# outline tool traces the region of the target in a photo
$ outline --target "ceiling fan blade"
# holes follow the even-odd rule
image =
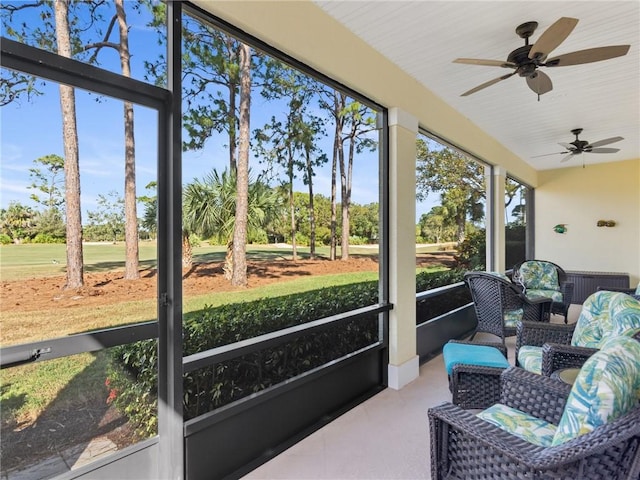
[[[575,149],[575,146],[571,145],[573,144],[562,142],[557,143],[566,149],[566,150],[571,151]]]
[[[564,54],[550,59],[545,62],[544,66],[551,67],[576,65],[601,61],[626,55],[630,49],[630,45],[619,45],[615,46],[598,47]]]
[[[484,83],[468,91],[460,95],[462,96],[467,96],[492,85],[508,78],[514,75],[517,72],[513,72],[494,79]]]
[[[617,136],[618,137],[613,137],[601,140],[590,144],[591,147],[599,147],[613,143],[620,141],[624,139],[623,137]]]
[[[495,66],[507,68],[516,68],[517,66],[515,63],[506,61],[494,60],[481,59],[465,58],[458,58],[453,61],[453,63],[469,64],[473,65],[490,66]]]
[[[569,35],[578,23],[578,19],[567,17],[562,17],[546,29],[530,49],[528,57],[531,59],[536,58],[542,58],[547,57],[549,53],[561,44]]]
[[[566,154],[570,152],[564,151],[561,152],[557,152],[546,154],[538,155],[530,157],[531,158],[537,158],[549,156],[561,154]]]
[[[593,148],[588,152],[592,153],[615,153],[619,151],[621,149],[615,148],[610,148],[606,147],[608,148]]]
[[[569,154],[560,160],[560,163],[562,163],[567,161],[572,158],[575,154],[573,153],[571,153]]]
[[[537,94],[540,95],[547,93],[552,90],[553,86],[550,78],[544,73],[536,70],[533,74],[527,77],[526,81],[529,88]]]

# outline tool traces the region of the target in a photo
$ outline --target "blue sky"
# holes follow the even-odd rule
[[[35,167],[34,159],[51,154],[64,156],[58,86],[47,81],[42,94],[29,102],[25,99],[0,108],[0,207],[6,208],[11,201],[36,206],[29,196],[35,191],[28,188],[32,181],[28,169]],[[83,222],[88,219],[87,212],[96,209],[98,195],[114,191],[123,196],[124,172],[123,102],[76,90],[76,100],[80,161]],[[148,183],[156,180],[157,115],[154,111],[136,105],[135,113],[136,171],[137,195],[151,194],[144,188]],[[183,183],[202,177],[213,169],[223,170],[227,164],[226,135],[213,135],[201,151],[183,153]],[[132,77],[144,80],[144,60],[156,57],[160,52],[155,33],[145,26],[149,16],[131,11],[127,15],[130,28],[130,49],[132,53]],[[355,158],[351,201],[361,204],[378,202],[378,154],[374,153]],[[257,94],[252,99],[251,129],[262,127],[271,116],[283,113],[283,109],[274,103],[268,103]],[[315,192],[330,196],[330,170],[326,168],[318,171],[314,181]],[[101,66],[119,73],[119,62],[115,50],[105,49],[100,55]],[[330,157],[332,139],[328,137],[321,143],[325,153]],[[261,167],[252,152],[251,169],[257,172]],[[430,208],[430,204],[418,206],[417,217]],[[294,189],[306,192],[306,187],[299,180]],[[144,213],[139,209],[138,216]]]

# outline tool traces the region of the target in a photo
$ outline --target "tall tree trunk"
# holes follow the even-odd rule
[[[309,203],[309,212],[310,234],[310,258],[315,260],[316,242],[316,233],[315,216],[313,192],[313,169],[311,163],[310,148],[306,147],[306,159],[308,183]]]
[[[293,171],[292,160],[290,157],[289,171],[288,194],[289,198],[290,220],[291,233],[292,255],[292,260],[297,262],[297,254],[296,231],[295,212],[295,208],[293,186]]]
[[[229,111],[227,115],[229,126],[228,136],[229,134],[229,165],[231,174],[237,172],[237,158],[236,160],[237,148],[236,123],[237,118],[235,113],[236,107],[236,84],[232,82],[228,85],[229,91]]]
[[[124,102],[125,145],[125,181],[124,190],[125,226],[125,237],[126,253],[124,278],[128,280],[139,278],[139,260],[138,227],[136,196],[135,146],[134,129],[134,114],[133,105],[129,102]],[[122,73],[125,77],[131,77],[130,64],[130,57],[128,41],[128,29],[123,0],[116,0],[115,4],[118,22],[120,43],[119,50]]]
[[[341,150],[339,157],[341,188],[341,214],[342,218],[341,241],[341,259],[346,261],[349,257],[349,217],[348,213],[349,211],[346,180],[346,168],[344,158],[344,152]]]
[[[349,258],[349,245],[350,223],[350,210],[352,183],[353,162],[355,150],[355,131],[350,137],[348,160],[345,173],[344,152],[340,160],[341,171],[342,215],[342,234],[341,257],[344,261]]]
[[[339,160],[343,155],[343,145],[341,140],[343,125],[343,110],[345,106],[346,96],[336,91],[335,90],[333,100],[333,113],[335,121],[334,141],[333,150],[331,181],[331,222],[330,255],[330,260],[335,260],[337,257],[337,167]]]
[[[237,151],[237,146],[236,127],[237,123],[236,112],[236,93],[237,84],[231,75],[229,76],[228,91],[229,96],[228,103],[227,120],[228,124],[229,146],[229,165],[231,174],[235,174],[237,170],[237,161],[236,157]],[[229,55],[229,65],[235,65],[237,58],[237,54],[234,48],[235,39],[229,36],[226,36],[226,41],[227,51]],[[242,44],[240,44],[240,48],[242,48]]]
[[[457,234],[457,240],[459,244],[463,242],[465,238],[465,235],[466,213],[464,210],[462,213],[458,213],[456,216]]]
[[[336,129],[334,141],[332,161],[331,172],[331,196],[330,235],[330,252],[329,259],[333,261],[336,259],[337,241],[337,189],[336,185],[337,181],[337,164],[339,137],[338,127],[336,124]]]
[[[67,265],[65,289],[75,289],[83,286],[83,261],[82,226],[80,196],[80,182],[79,157],[74,88],[64,85],[59,85],[62,118],[63,138],[65,157],[64,169],[65,175],[66,242]],[[54,4],[56,31],[56,37],[59,55],[67,58],[71,58],[70,30],[68,21],[69,5],[69,0],[56,0]]]
[[[240,99],[239,146],[237,170],[237,183],[236,206],[233,239],[233,274],[231,282],[233,286],[247,286],[247,278],[246,249],[248,214],[248,202],[250,127],[251,76],[251,51],[249,45],[241,44],[240,51]]]
[[[192,246],[190,242],[189,236],[189,232],[182,230],[182,267],[191,267],[193,260]]]

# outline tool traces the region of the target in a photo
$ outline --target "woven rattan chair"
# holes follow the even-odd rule
[[[563,268],[552,262],[544,260],[528,260],[517,264],[513,267],[512,274],[514,283],[521,285],[527,295],[538,296],[550,296],[553,300],[551,307],[551,313],[563,316],[565,323],[567,323],[568,313],[573,296],[574,284],[566,279],[569,278]],[[547,276],[544,272],[553,273],[553,277]],[[550,280],[552,284],[547,284]]]
[[[428,409],[431,441],[431,480],[476,479],[545,479],[588,480],[637,480],[640,469],[640,404],[624,415],[583,435],[556,446],[538,446],[510,433],[470,412],[450,403]],[[571,386],[555,380],[528,372],[513,366],[501,375],[501,403],[543,420],[557,425],[562,417]]]
[[[520,287],[512,283],[506,276],[488,272],[467,272],[464,277],[464,282],[470,290],[478,323],[471,339],[479,332],[490,333],[500,338],[503,345],[505,344],[505,337],[516,335],[516,328],[519,321],[549,322],[551,299],[542,297],[530,298],[525,295]]]
[[[580,368],[588,358],[598,351],[600,345],[609,335],[629,335],[640,339],[640,301],[620,292],[597,291],[585,300],[578,321],[574,324],[560,324],[533,322],[523,322],[517,326],[516,353],[516,365],[536,373],[549,376],[554,372],[566,368]],[[536,361],[532,361],[531,353],[533,349],[538,349]]]

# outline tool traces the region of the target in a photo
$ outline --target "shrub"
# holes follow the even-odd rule
[[[0,234],[0,244],[5,245],[12,244],[13,242],[10,236],[4,233]]]
[[[49,234],[45,233],[39,233],[32,239],[31,243],[43,244],[65,243],[65,238],[55,237]]]
[[[484,229],[479,229],[471,233],[467,234],[463,242],[460,243],[457,250],[457,255],[454,257],[458,268],[468,270],[484,270],[486,262],[486,233]]]
[[[371,344],[378,339],[378,327],[377,314],[368,318],[353,320],[302,336],[283,344],[197,370],[184,376],[184,417],[189,419],[257,392]],[[183,330],[183,352],[185,356],[352,310],[377,303],[378,299],[378,281],[373,281],[332,287],[291,295],[205,308],[185,316]],[[154,434],[156,429],[157,349],[155,339],[113,348],[109,370],[109,387],[116,392],[109,398],[137,426],[139,434],[146,436]],[[417,277],[418,291],[458,281],[461,273],[443,272],[419,273]]]

